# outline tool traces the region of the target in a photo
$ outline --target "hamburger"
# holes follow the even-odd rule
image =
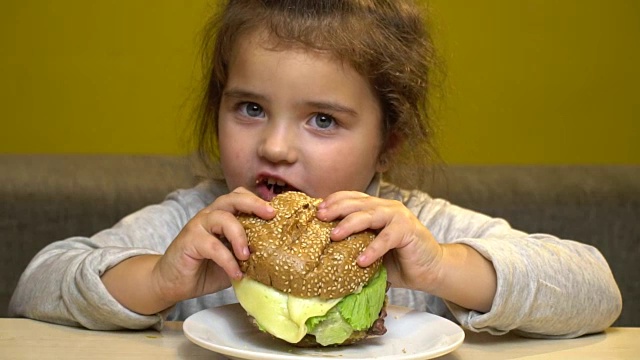
[[[247,261],[238,261],[245,275],[240,281],[232,281],[232,286],[241,305],[259,329],[287,342],[303,347],[353,344],[371,335],[383,335],[386,331],[384,325],[387,285],[386,271],[380,259],[370,266],[364,268],[356,265],[356,258],[376,236],[374,232],[366,231],[352,235],[341,241],[330,241],[330,233],[337,222],[324,222],[316,218],[317,205],[323,200],[310,197],[300,192],[281,193],[270,202],[277,211],[276,216],[269,221],[250,215],[242,214],[237,217],[245,229],[251,254]]]

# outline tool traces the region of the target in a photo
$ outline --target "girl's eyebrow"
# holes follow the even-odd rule
[[[329,101],[310,101],[305,103],[307,104],[324,111],[332,112],[345,113],[352,116],[357,117],[358,115],[357,111],[351,108],[338,103],[333,102]]]
[[[266,100],[268,99],[264,96],[259,94],[244,90],[231,88],[231,89],[226,90],[223,92],[223,96],[224,96],[241,99],[246,98],[261,100]]]

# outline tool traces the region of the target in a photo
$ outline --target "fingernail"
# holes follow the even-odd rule
[[[361,264],[365,262],[366,262],[367,258],[364,254],[362,254],[358,256],[357,261],[357,262]]]
[[[242,254],[248,257],[250,255],[250,251],[248,247],[244,247],[242,250]]]

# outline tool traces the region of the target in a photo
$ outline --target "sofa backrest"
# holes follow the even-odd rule
[[[640,261],[640,166],[532,166],[451,166],[441,171],[425,170],[426,175],[420,187],[435,197],[442,197],[458,205],[508,220],[513,227],[531,233],[550,233],[562,238],[576,240],[596,246],[607,259],[622,291],[624,304],[622,314],[615,326],[640,326],[640,278],[637,274]],[[48,243],[72,236],[89,236],[114,224],[124,216],[149,204],[160,202],[172,189],[192,187],[197,181],[192,161],[186,158],[162,156],[84,155],[0,155],[0,237],[4,248],[0,255],[0,316],[5,317],[9,299],[21,273],[34,255]]]
[[[160,202],[172,190],[182,187],[191,187],[195,182],[188,159],[180,157],[156,156],[124,156],[70,155],[0,155],[0,239],[4,248],[0,253],[0,317],[6,317],[9,301],[20,275],[34,255],[49,243],[73,236],[90,236],[102,229],[109,228],[124,216],[150,204]]]

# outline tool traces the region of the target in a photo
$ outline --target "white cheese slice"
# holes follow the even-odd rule
[[[311,317],[324,315],[342,299],[323,300],[317,297],[313,298],[301,298],[281,292],[244,276],[241,281],[232,281],[236,296],[243,308],[269,333],[290,343],[297,343],[306,335],[307,331],[305,321]]]

